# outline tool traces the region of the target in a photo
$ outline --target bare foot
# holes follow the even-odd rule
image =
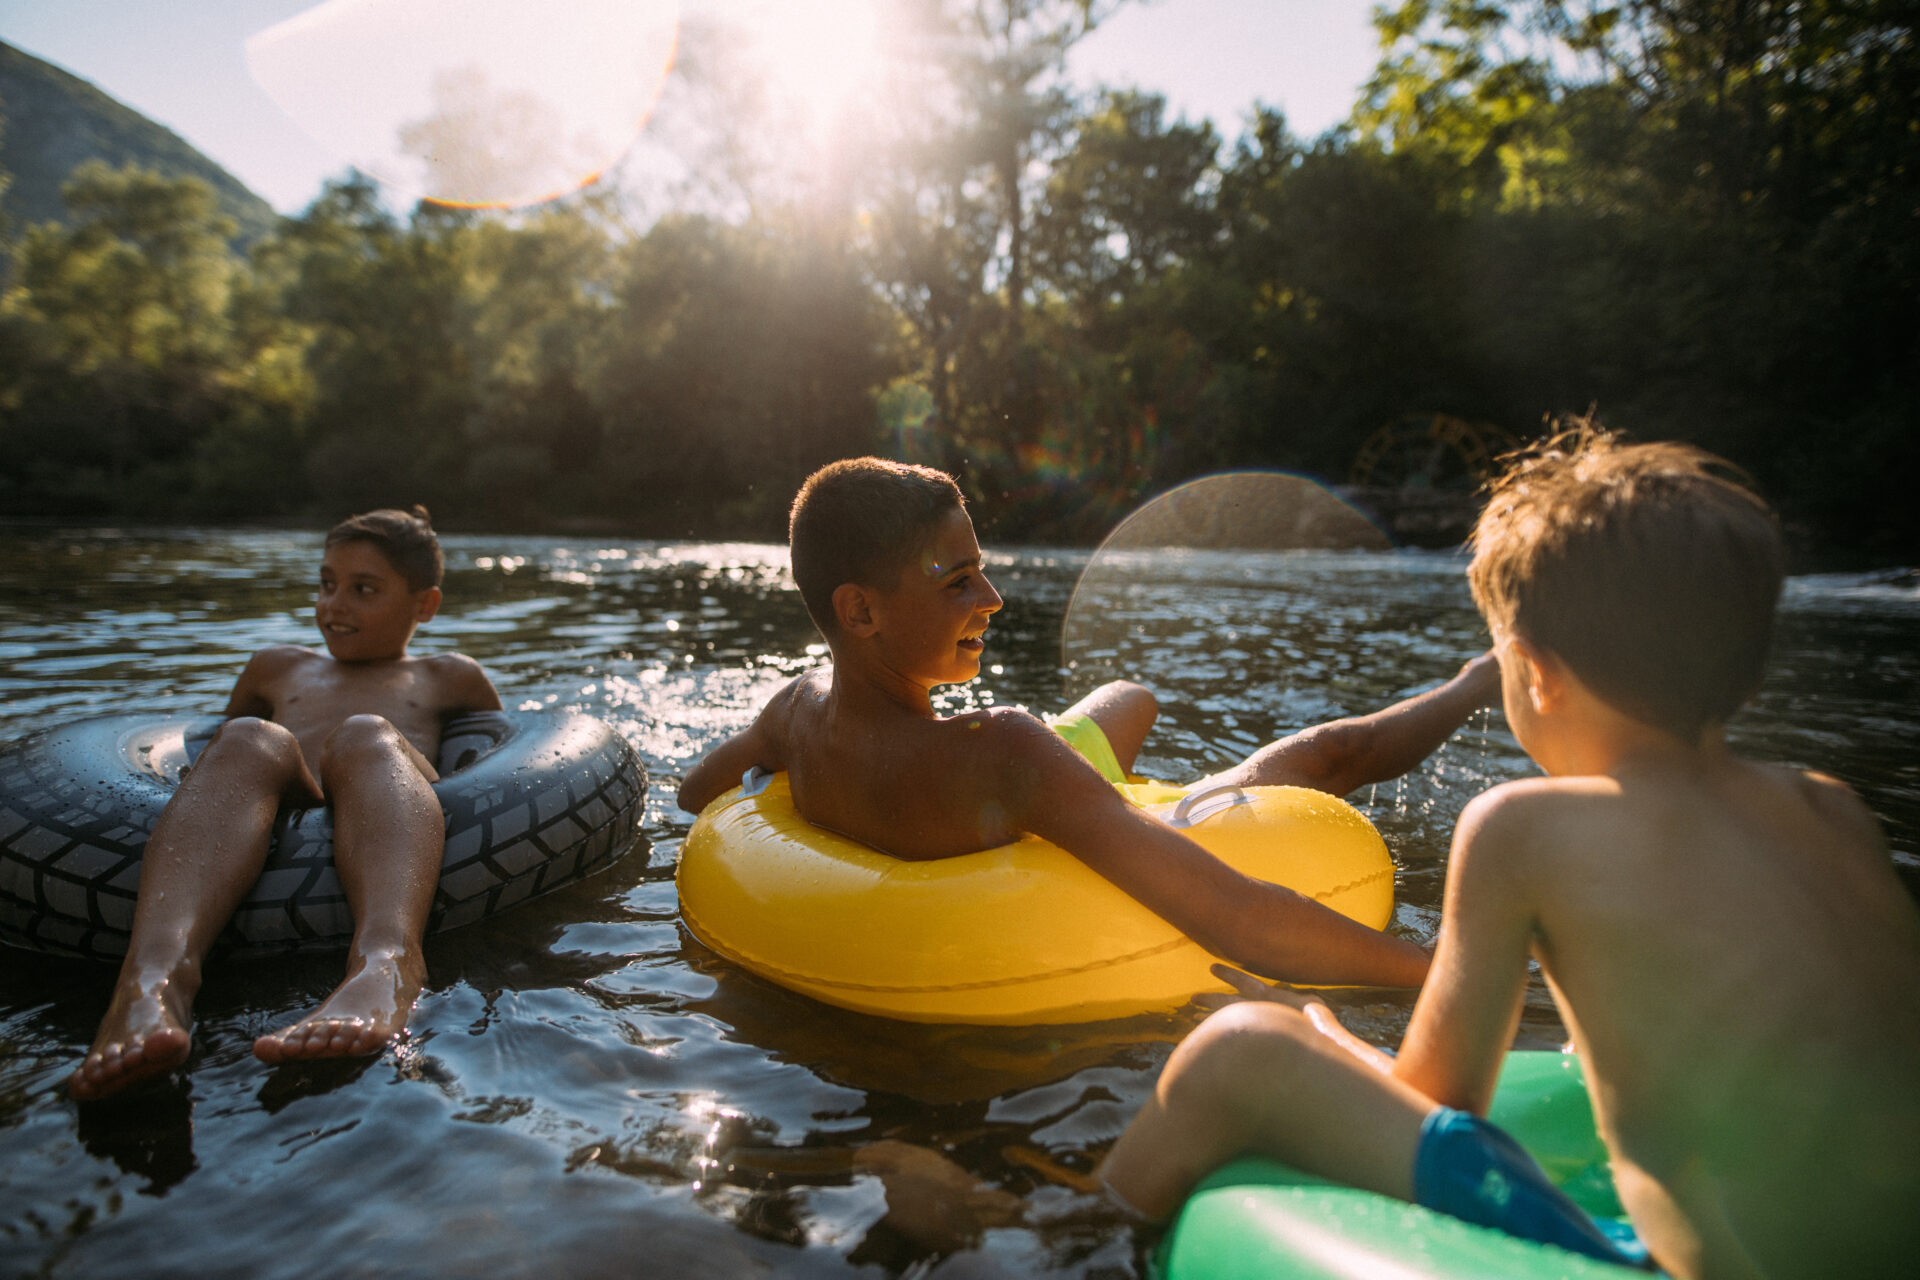
[[[372,1055],[379,1052],[405,1029],[414,1004],[425,981],[424,967],[417,956],[379,954],[356,959],[346,979],[309,1015],[285,1029],[257,1038],[252,1049],[257,1058],[270,1064],[296,1060]]]
[[[192,993],[183,982],[164,978],[145,982],[124,978],[116,987],[114,999],[99,1028],[89,1053],[68,1081],[69,1094],[77,1101],[87,1102],[109,1097],[139,1082],[167,1073],[185,1061],[191,1049],[190,1016]]]

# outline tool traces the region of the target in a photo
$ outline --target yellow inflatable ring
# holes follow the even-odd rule
[[[769,980],[832,1005],[899,1019],[927,1022],[1029,1024],[1085,1022],[1177,1008],[1197,992],[1228,989],[1207,971],[1214,957],[1058,846],[1030,837],[999,848],[938,861],[906,862],[814,827],[795,813],[785,774],[775,774],[754,794],[737,787],[705,808],[686,840],[676,873],[682,917],[693,935],[715,952]],[[1337,797],[1298,787],[1257,787],[1196,793],[1144,780],[1124,787],[1135,800],[1247,875],[1283,884],[1373,928],[1384,928],[1392,914],[1393,865],[1381,837],[1361,814]]]

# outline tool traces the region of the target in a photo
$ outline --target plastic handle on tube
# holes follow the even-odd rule
[[[1187,794],[1179,800],[1166,824],[1179,829],[1192,827],[1225,810],[1251,801],[1239,785],[1228,783]]]

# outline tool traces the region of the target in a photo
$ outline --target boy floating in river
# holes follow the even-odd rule
[[[1741,760],[1728,749],[1722,724],[1760,683],[1785,557],[1772,515],[1709,456],[1682,445],[1624,446],[1601,435],[1554,441],[1498,481],[1474,535],[1471,588],[1495,638],[1510,728],[1548,777],[1503,783],[1464,810],[1453,842],[1437,954],[1396,1059],[1348,1034],[1322,1001],[1241,978],[1235,984],[1261,998],[1213,1014],[1173,1053],[1150,1100],[1099,1169],[1113,1194],[1150,1220],[1170,1216],[1201,1177],[1237,1153],[1260,1151],[1327,1177],[1603,1256],[1610,1251],[1484,1114],[1520,1015],[1530,956],[1539,962],[1581,1058],[1622,1201],[1659,1266],[1678,1276],[1881,1276],[1912,1272],[1920,1252],[1920,921],[1872,815],[1844,784],[1823,775]]]
[[[795,807],[806,820],[906,860],[939,859],[992,848],[1030,832],[1067,850],[1214,954],[1261,973],[1297,981],[1409,986],[1422,981],[1429,956],[1415,944],[1366,927],[1290,890],[1244,876],[1125,799],[1112,786],[1130,768],[1157,710],[1146,689],[1120,681],[1093,692],[1066,715],[1061,730],[1088,742],[1086,758],[1038,718],[1008,706],[944,718],[932,711],[931,688],[977,676],[990,617],[1003,602],[988,580],[962,496],[950,477],[929,469],[869,458],[836,462],[809,477],[793,503],[790,531],[793,572],[808,611],[832,650],[832,665],[802,674],[774,695],[749,728],[718,747],[688,774],[678,796],[681,807],[696,813],[738,782],[749,766],[788,772]],[[1337,794],[1398,775],[1417,764],[1496,691],[1497,670],[1486,656],[1441,687],[1371,715],[1319,726],[1267,746],[1209,782],[1311,787]],[[1105,759],[1105,775],[1087,757]]]
[[[424,507],[410,513],[386,509],[349,518],[329,531],[321,564],[316,616],[327,653],[284,644],[261,650],[248,661],[230,695],[221,726],[162,813],[144,849],[132,935],[111,1004],[87,1057],[68,1083],[74,1098],[91,1101],[172,1069],[188,1057],[190,1016],[205,954],[260,873],[280,805],[333,805],[335,866],[356,925],[345,980],[308,1017],[255,1041],[254,1054],[266,1062],[374,1053],[402,1031],[425,979],[422,938],[444,855],[444,815],[430,787],[443,718],[464,712],[500,709],[499,697],[477,662],[457,654],[412,658],[406,650],[417,626],[433,617],[441,600],[442,556]]]

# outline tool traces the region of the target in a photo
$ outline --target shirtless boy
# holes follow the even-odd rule
[[[1424,978],[1429,955],[1411,942],[1372,930],[1290,890],[1241,875],[1181,834],[1126,802],[1100,771],[1038,718],[1006,706],[945,718],[933,713],[931,689],[977,676],[990,619],[1003,602],[988,580],[961,494],[949,476],[932,469],[867,458],[832,463],[805,481],[791,510],[790,543],[795,581],[832,654],[832,664],[801,675],[775,694],[750,727],[718,747],[689,772],[679,793],[680,807],[697,813],[755,766],[788,772],[795,806],[808,820],[906,860],[938,859],[995,847],[1029,831],[1071,852],[1213,953],[1255,972],[1306,982],[1412,986]],[[1334,722],[1269,745],[1213,781],[1307,786],[1339,794],[1411,769],[1496,691],[1497,671],[1484,657],[1442,687],[1369,716]],[[1147,690],[1124,682],[1098,689],[1066,716],[1113,774],[1129,769],[1156,712]]]
[[[286,645],[263,649],[250,659],[232,690],[221,726],[162,813],[145,848],[131,940],[108,1011],[87,1057],[68,1083],[73,1098],[95,1100],[177,1067],[189,1055],[191,1009],[206,952],[261,872],[276,812],[284,804],[333,806],[336,868],[356,924],[344,981],[307,1018],[255,1040],[254,1053],[265,1062],[374,1053],[402,1031],[426,976],[421,943],[444,852],[443,815],[430,786],[444,716],[501,707],[498,695],[477,662],[460,655],[409,658],[406,650],[416,627],[434,616],[441,599],[442,554],[423,507],[409,513],[386,509],[352,517],[328,532],[315,614],[327,653]]]
[[[1759,686],[1784,559],[1773,517],[1711,457],[1683,445],[1623,445],[1603,436],[1563,439],[1513,468],[1497,485],[1476,529],[1470,582],[1496,642],[1510,727],[1547,777],[1508,782],[1476,798],[1462,814],[1453,843],[1437,954],[1396,1059],[1346,1033],[1323,1002],[1240,978],[1253,1000],[1214,1014],[1173,1053],[1151,1099],[1099,1169],[1113,1194],[1151,1220],[1168,1217],[1202,1175],[1239,1152],[1263,1152],[1323,1175],[1511,1230],[1518,1224],[1475,1194],[1491,1170],[1545,1216],[1528,1233],[1605,1255],[1579,1239],[1592,1225],[1536,1182],[1538,1169],[1481,1120],[1518,1022],[1530,956],[1538,961],[1578,1050],[1622,1201],[1658,1265],[1678,1277],[1880,1276],[1911,1273],[1920,1244],[1920,915],[1893,870],[1877,821],[1845,785],[1825,775],[1741,760],[1728,749],[1722,724]]]

